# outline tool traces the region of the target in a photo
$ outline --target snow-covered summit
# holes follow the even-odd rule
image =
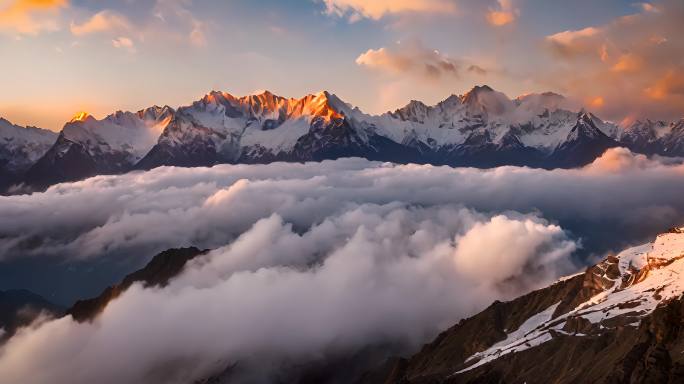
[[[138,113],[118,111],[100,120],[84,112],[78,114],[69,122],[65,125],[61,133],[62,138],[68,141],[82,145],[84,149],[92,155],[107,153],[126,153],[130,158],[131,163],[135,163],[147,153],[157,141],[159,136],[172,117],[173,110],[156,108],[138,111]]]
[[[363,120],[375,127],[378,133],[398,142],[404,142],[407,136],[413,136],[421,142],[436,149],[462,144],[473,134],[482,135],[485,130],[494,143],[501,143],[505,136],[509,137],[513,135],[524,145],[548,154],[564,141],[578,121],[578,113],[565,109],[566,101],[564,97],[555,93],[529,94],[511,100],[504,94],[485,85],[475,87],[462,95],[453,95],[431,107],[419,101],[412,101],[404,107],[380,116],[363,116]],[[604,122],[592,115],[592,119],[597,127],[609,135],[618,128],[613,124]]]
[[[7,172],[21,172],[29,167],[45,154],[55,141],[57,137],[57,133],[49,130],[33,127],[25,127],[14,124],[3,118],[0,118],[0,168]]]

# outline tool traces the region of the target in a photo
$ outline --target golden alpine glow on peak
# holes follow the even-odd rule
[[[77,122],[84,121],[90,116],[87,112],[81,111],[82,112],[78,112],[70,121],[72,123]]]

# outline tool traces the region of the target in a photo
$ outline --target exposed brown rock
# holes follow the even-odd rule
[[[98,296],[94,298],[77,301],[71,308],[67,310],[66,314],[72,316],[76,321],[81,322],[92,321],[98,314],[102,312],[109,302],[116,298],[120,295],[134,283],[141,282],[145,287],[154,286],[165,286],[169,280],[181,272],[187,261],[206,252],[194,247],[188,248],[170,249],[156,255],[145,267],[126,276],[121,283],[107,288]]]

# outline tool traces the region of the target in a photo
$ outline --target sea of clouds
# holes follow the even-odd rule
[[[81,182],[54,186],[44,193],[0,198],[0,265],[24,258],[95,260],[133,255],[145,259],[166,248],[192,245],[213,250],[195,260],[165,288],[145,288],[135,285],[110,304],[94,323],[76,323],[69,317],[41,322],[16,334],[0,348],[0,377],[9,382],[36,383],[122,383],[191,382],[237,362],[259,362],[261,379],[269,381],[269,366],[323,359],[330,355],[350,353],[372,345],[399,344],[415,348],[440,331],[498,299],[510,299],[580,268],[588,260],[576,257],[639,242],[684,219],[684,166],[677,160],[650,159],[621,148],[611,150],[584,169],[551,171],[507,166],[490,170],[378,163],[355,158],[306,164],[222,165],[209,168],[160,168],[144,173],[96,177]]]

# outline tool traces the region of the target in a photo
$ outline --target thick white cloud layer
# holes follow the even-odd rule
[[[624,149],[612,149],[585,169],[552,171],[511,167],[483,170],[463,168],[383,164],[354,159],[303,164],[237,165],[222,165],[211,168],[160,168],[144,173],[96,177],[81,182],[54,186],[44,193],[0,198],[0,260],[50,255],[80,259],[125,254],[145,257],[170,247],[193,246],[212,248],[223,246],[251,227],[258,220],[276,213],[300,232],[332,215],[352,210],[363,204],[386,204],[396,202],[406,205],[431,206],[458,204],[483,212],[540,212],[543,217],[572,230],[585,241],[600,238],[608,246],[614,248],[645,239],[667,226],[677,224],[684,215],[684,200],[680,198],[684,187],[684,167],[678,163],[668,164],[635,155]]]
[[[55,186],[44,193],[0,198],[0,247],[5,264],[19,257],[92,258],[134,254],[143,257],[170,247],[193,245],[215,249],[192,263],[164,289],[134,286],[107,307],[94,324],[77,324],[68,317],[38,324],[15,335],[0,350],[0,376],[9,382],[38,383],[190,382],[236,362],[258,362],[262,372],[285,363],[312,361],[374,344],[396,343],[417,346],[463,316],[468,316],[497,299],[511,298],[578,268],[570,260],[578,245],[576,238],[548,220],[587,229],[582,235],[634,241],[633,236],[659,232],[684,214],[684,167],[678,162],[647,159],[620,148],[611,150],[584,169],[551,171],[509,167],[487,170],[373,163],[358,158],[307,164],[223,165],[210,168],[160,168],[144,173],[97,177],[82,182]]]
[[[88,383],[189,382],[235,361],[258,361],[260,365],[278,364],[281,360],[306,361],[323,357],[328,353],[349,352],[370,344],[388,342],[418,345],[445,327],[502,296],[509,297],[538,286],[570,268],[568,257],[575,247],[560,228],[535,217],[515,215],[490,217],[451,205],[427,208],[410,207],[397,203],[383,205],[365,204],[338,211],[301,234],[276,214],[258,221],[234,242],[192,262],[185,272],[164,289],[145,289],[136,285],[109,306],[94,324],[78,324],[66,317],[17,334],[0,352],[0,377],[11,382],[34,383]]]

